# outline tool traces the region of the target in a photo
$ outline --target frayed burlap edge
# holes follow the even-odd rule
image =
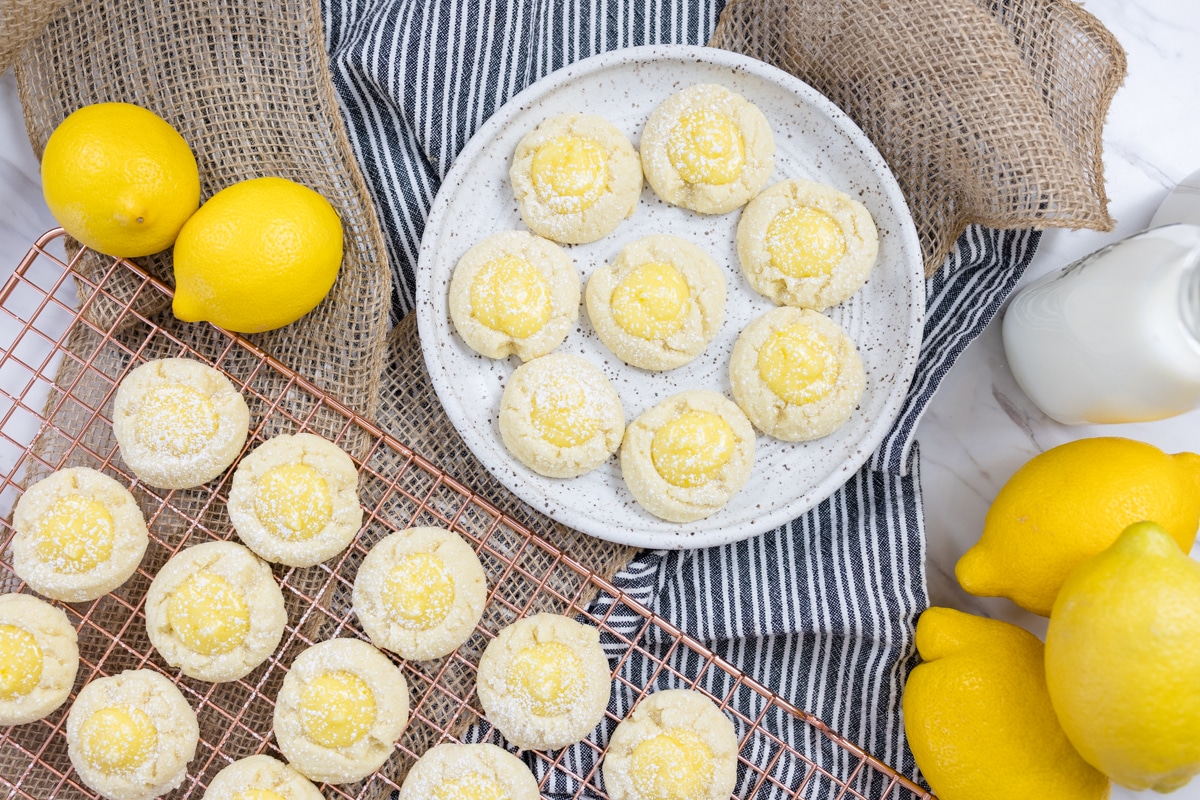
[[[1116,39],[1096,18],[1070,0],[908,0],[881,4],[875,0],[730,0],[709,44],[753,56],[790,72],[822,92],[858,123],[889,163],[905,195],[918,232],[927,275],[940,267],[964,228],[974,223],[1000,228],[1068,227],[1107,230],[1113,226],[1104,189],[1101,133],[1110,103],[1126,72],[1125,54]]]

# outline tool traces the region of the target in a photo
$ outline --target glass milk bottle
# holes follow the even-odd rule
[[[1022,389],[1047,415],[1065,424],[1133,422],[1163,419],[1200,406],[1200,225],[1173,224],[1140,233],[1106,247],[1023,288],[1011,302],[1003,322],[1003,339],[1010,367]]]

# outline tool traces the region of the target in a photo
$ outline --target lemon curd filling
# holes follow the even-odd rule
[[[233,795],[232,800],[289,800],[285,796],[268,789],[253,788],[240,791]]]
[[[690,730],[672,729],[637,744],[632,756],[632,776],[639,795],[654,800],[691,800],[704,797],[712,772],[712,754],[706,744]]]
[[[703,485],[712,479],[734,454],[736,437],[731,427],[720,415],[704,411],[687,411],[658,428],[651,441],[651,457],[656,470],[668,483],[683,488],[691,488]]]
[[[541,271],[524,259],[513,256],[503,256],[485,264],[476,275],[470,287],[470,300],[473,316],[486,327],[516,338],[526,338],[538,332],[550,320],[551,310],[549,285]]]
[[[59,498],[39,520],[34,536],[36,552],[41,560],[53,565],[57,571],[68,574],[84,573],[107,561],[111,555],[115,537],[114,519],[108,509],[103,503],[80,494],[70,494]]]
[[[431,628],[441,623],[452,608],[455,596],[454,581],[444,562],[434,553],[413,553],[392,568],[386,579],[384,593],[393,611],[407,627],[423,630]]]
[[[332,519],[332,496],[326,480],[311,466],[298,462],[275,467],[259,478],[255,502],[255,512],[262,524],[275,536],[288,541],[305,541],[322,531]]]
[[[609,180],[608,155],[597,142],[589,138],[571,135],[562,135],[552,139],[538,149],[533,157],[530,169],[535,192],[556,213],[578,213],[591,207],[606,191]]]
[[[584,692],[582,682],[583,666],[582,661],[567,645],[557,642],[540,642],[521,650],[513,659],[508,680],[509,690],[514,694],[526,698],[530,709],[536,716],[555,716],[567,712]]]
[[[733,182],[741,175],[745,162],[745,147],[739,126],[730,117],[706,107],[682,114],[669,135],[667,146],[667,155],[672,165],[686,183],[693,184],[724,185]]]
[[[435,800],[507,800],[508,796],[502,785],[490,777],[479,773],[471,773],[463,777],[445,781],[438,786],[434,793]]]
[[[220,655],[231,651],[242,643],[250,628],[249,612],[244,594],[219,575],[206,571],[201,571],[187,578],[172,594],[167,603],[167,620],[187,648],[204,655]]]
[[[152,755],[158,740],[157,730],[147,714],[136,707],[124,705],[101,708],[91,715],[82,725],[80,738],[84,757],[103,772],[110,774],[134,769],[141,765]]]
[[[846,236],[840,225],[826,213],[806,206],[794,206],[777,214],[769,224],[766,236],[766,245],[772,265],[787,275],[798,278],[809,278],[829,275],[846,254]]]
[[[600,423],[586,390],[579,380],[569,375],[560,373],[551,376],[534,390],[531,400],[531,421],[543,439],[558,447],[575,447],[588,441],[599,431]]]
[[[218,417],[214,405],[208,397],[188,386],[178,385],[156,387],[146,394],[139,412],[139,425],[137,435],[140,442],[152,451],[178,457],[200,452],[208,443],[218,430]]]
[[[299,704],[302,724],[308,736],[322,747],[336,748],[350,746],[366,735],[375,721],[376,711],[374,696],[369,686],[359,676],[347,671],[325,672],[312,680],[303,689]]]
[[[0,700],[11,700],[28,694],[38,686],[43,671],[43,655],[35,638],[29,631],[14,625],[0,624]]]
[[[647,340],[662,339],[678,331],[684,324],[690,292],[687,282],[677,269],[670,264],[650,262],[635,268],[614,290],[611,302],[613,316],[618,325],[629,334]]]
[[[823,399],[831,393],[837,381],[840,369],[838,357],[830,343],[810,326],[799,322],[777,332],[759,349],[758,360],[759,375],[774,394],[788,403],[802,405]]]

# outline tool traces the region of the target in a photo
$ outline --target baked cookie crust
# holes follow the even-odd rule
[[[626,244],[612,263],[601,266],[589,278],[586,290],[586,304],[589,318],[601,341],[616,355],[630,365],[649,370],[668,370],[687,364],[699,355],[718,333],[724,318],[726,291],[724,272],[716,262],[700,248],[678,237],[659,233]],[[644,337],[630,332],[618,322],[622,304],[635,304],[648,326],[646,332],[654,335]],[[686,296],[671,320],[656,319],[654,314],[675,308],[675,303],[683,296],[679,284],[680,278],[686,287]],[[667,298],[667,307],[659,305]]]
[[[641,193],[643,178],[640,158],[627,137],[607,120],[595,115],[575,113],[548,118],[521,140],[515,151],[509,175],[523,221],[536,234],[563,244],[587,243],[603,238],[634,212]]]
[[[670,96],[652,112],[641,136],[641,151],[644,174],[654,191],[666,202],[706,214],[723,214],[743,205],[765,186],[774,168],[775,144],[769,123],[760,110],[740,95],[716,84],[696,84]]]
[[[822,310],[850,298],[863,286],[875,263],[878,252],[878,233],[872,217],[864,205],[843,192],[812,181],[793,179],[774,184],[749,202],[743,213],[737,229],[737,245],[740,264],[747,280],[756,291],[780,304]],[[806,235],[798,238],[788,231],[785,223],[775,230],[776,221],[785,222],[785,215],[798,213],[809,216]]]
[[[755,434],[752,425],[738,406],[719,393],[705,390],[690,390],[673,396],[646,411],[627,427],[620,455],[621,472],[627,487],[640,505],[651,514],[671,522],[689,522],[707,517],[721,509],[748,480],[754,460]],[[706,481],[689,481],[694,485],[676,485],[661,474],[653,453],[656,433],[675,420],[694,414],[718,416],[728,427],[728,441],[719,442],[728,449],[728,458],[716,466]],[[695,451],[676,453],[676,460],[686,467],[689,461],[700,461],[719,444],[704,437],[688,437]]]
[[[273,726],[279,748],[292,766],[314,782],[344,783],[359,780],[378,770],[390,756],[408,721],[409,701],[407,685],[401,671],[383,654],[362,640],[342,638],[317,643],[300,654],[293,662],[277,695]],[[332,698],[336,707],[322,701]],[[324,743],[317,738],[327,736]]]
[[[107,475],[86,467],[61,469],[29,487],[17,502],[13,517],[16,534],[12,542],[14,571],[37,592],[52,599],[70,602],[80,602],[92,600],[119,587],[131,576],[141,561],[149,541],[145,521],[136,499],[123,485]]]
[[[76,631],[63,611],[28,594],[9,593],[0,595],[0,661],[8,666],[0,694],[0,725],[24,724],[43,718],[61,706],[67,699],[75,681],[79,662]]]
[[[523,364],[511,375],[502,395],[499,417],[499,428],[504,445],[515,458],[540,475],[558,478],[575,477],[596,468],[617,451],[624,433],[625,419],[620,399],[603,371],[577,355],[553,353]]]
[[[486,603],[487,579],[478,557],[469,544],[453,532],[437,527],[417,527],[394,533],[377,542],[367,554],[357,572],[352,593],[353,608],[364,630],[376,646],[394,652],[407,659],[422,661],[446,656],[470,637],[479,621]]]
[[[511,742],[524,749],[554,750],[581,741],[601,722],[610,697],[611,677],[608,662],[600,645],[598,629],[559,615],[542,613],[522,619],[503,629],[488,645],[480,661],[477,679],[477,693],[489,721]]]
[[[154,487],[168,489],[190,488],[201,485],[218,476],[236,459],[247,439],[250,414],[245,401],[230,381],[216,369],[193,359],[170,358],[148,362],[131,371],[119,384],[114,401],[113,429],[122,457],[139,479]]]
[[[655,692],[644,699],[614,731],[602,767],[606,791],[612,800],[652,800],[667,796],[686,796],[695,800],[723,800],[731,795],[736,783],[738,742],[732,721],[701,693],[693,690],[676,689]]]
[[[145,603],[146,628],[151,642],[166,661],[190,677],[211,682],[231,681],[244,676],[260,665],[279,645],[287,620],[283,595],[268,566],[245,547],[232,541],[203,543],[186,549],[173,556],[158,572],[148,590]],[[214,625],[222,626],[219,633],[235,640],[218,642],[209,634]],[[173,627],[173,618],[190,627],[182,631]],[[214,603],[210,610],[195,605],[205,602]]]
[[[94,680],[80,691],[68,715],[66,730],[69,760],[84,783],[110,800],[148,800],[166,793],[182,785],[188,764],[194,756],[199,734],[196,716],[179,690],[166,677],[150,670],[142,669],[122,672],[116,676]],[[128,766],[105,766],[103,760],[132,759]],[[147,734],[141,741],[128,739],[131,730]]]
[[[317,788],[299,772],[290,766],[272,757],[260,754],[241,759],[230,764],[215,775],[209,783],[202,800],[243,800],[242,792],[263,791],[273,792],[286,800],[325,800]]]
[[[502,797],[511,800],[537,800],[540,796],[537,781],[527,766],[518,758],[497,746],[488,743],[472,744],[445,743],[430,748],[411,768],[399,792],[398,800],[426,800],[437,797]]]
[[[448,300],[450,316],[457,332],[471,349],[489,358],[501,359],[513,354],[526,361],[549,353],[562,343],[578,318],[581,289],[579,275],[567,253],[551,241],[524,231],[505,231],[490,236],[470,248],[456,264],[451,277]],[[494,315],[493,328],[483,320]]]
[[[233,475],[228,504],[230,518],[239,537],[256,554],[267,561],[298,567],[312,566],[337,555],[352,541],[362,526],[362,509],[358,500],[358,474],[351,457],[331,442],[309,432],[291,435],[279,435],[265,442],[243,458]]]
[[[844,425],[856,408],[865,388],[865,374],[862,362],[853,342],[838,325],[819,312],[785,306],[767,312],[752,322],[739,336],[731,355],[730,376],[733,395],[739,406],[759,430],[784,441],[807,441],[828,435]],[[791,368],[793,375],[776,375],[776,379],[790,384],[793,397],[779,395],[764,378],[764,370],[772,367],[766,360],[776,356],[775,368],[782,371]],[[772,355],[769,348],[783,348]],[[794,376],[797,371],[805,377]]]

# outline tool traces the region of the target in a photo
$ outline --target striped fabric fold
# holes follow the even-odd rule
[[[796,706],[805,709],[872,754],[913,778],[917,770],[903,736],[899,702],[906,676],[915,663],[914,630],[916,618],[928,605],[918,451],[913,438],[922,413],[956,358],[997,313],[1036,250],[1039,233],[971,228],[962,235],[945,266],[927,281],[924,339],[913,384],[895,425],[863,469],[818,507],[785,526],[744,542],[702,550],[644,552],[615,578],[621,589]],[[442,178],[476,129],[507,100],[531,83],[568,63],[605,51],[642,44],[704,44],[711,35],[723,2],[718,0],[323,0],[327,45],[347,127],[386,232],[395,273],[393,310],[397,320],[412,309],[418,249],[427,214]],[[847,773],[846,755],[805,724],[784,714],[766,721],[779,736],[836,776]],[[632,684],[645,685],[653,678],[648,658],[623,651],[613,640],[608,652]],[[568,749],[563,762],[574,774],[588,775],[592,748],[581,746]],[[772,777],[791,787],[804,778],[803,765],[780,757]],[[551,794],[574,795],[578,789],[557,772],[544,785]],[[695,655],[681,648],[670,656],[682,673],[696,674]],[[637,617],[619,606],[611,611],[610,624],[635,629]],[[626,714],[633,697],[617,683],[611,711]],[[804,789],[807,797],[833,796],[819,776]],[[758,696],[746,691],[743,712],[753,717]],[[612,732],[603,725],[592,737],[601,746]],[[864,796],[877,796],[883,786],[855,786]],[[474,732],[477,738],[500,741],[487,727]],[[616,601],[604,596],[596,601],[603,613]],[[660,672],[655,687],[668,688],[670,679]],[[744,797],[751,790],[743,774],[738,791]],[[664,642],[643,641],[651,653]]]

